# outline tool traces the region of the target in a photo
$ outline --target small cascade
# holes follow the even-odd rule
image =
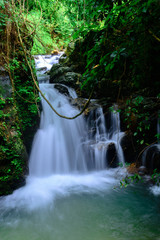
[[[158,166],[154,166],[154,159],[157,152],[160,152],[160,136],[159,138],[160,134],[160,120],[158,117],[157,124],[157,142],[158,142],[157,144],[153,144],[148,147],[144,152],[142,156],[142,166],[146,167],[150,167],[148,168],[153,170],[156,167]],[[150,159],[149,164],[149,166],[146,165],[148,165],[147,162],[147,158],[148,154]]]
[[[47,72],[52,68],[53,64],[57,64],[59,62],[59,58],[62,56],[63,52],[62,52],[57,55],[35,55],[34,57],[35,63],[35,67],[37,71],[37,78],[40,84],[41,83],[49,83],[49,75],[46,75]]]
[[[93,169],[94,168],[97,170],[105,169],[107,167],[113,166],[118,166],[119,163],[123,163],[121,164],[124,165],[124,157],[122,148],[120,144],[121,139],[124,135],[124,133],[120,131],[120,118],[119,114],[116,110],[111,112],[111,121],[109,130],[106,129],[105,117],[104,116],[103,111],[101,107],[98,107],[95,111],[95,112],[90,114],[88,121],[88,126],[90,126],[88,130],[89,134],[88,139],[88,144],[89,148],[90,156],[89,158],[92,164],[91,163]],[[110,148],[114,148],[115,149],[113,159],[107,159]],[[114,162],[116,160],[115,159],[117,159],[118,163],[114,164],[113,165],[112,161]],[[95,121],[93,120],[94,118],[93,113],[95,116]]]
[[[37,70],[37,71],[41,71],[41,73],[45,73],[46,71],[50,70],[54,63],[55,64],[59,62],[59,60],[60,56],[64,53],[61,53],[57,55],[36,55],[34,56],[35,62],[35,66]]]

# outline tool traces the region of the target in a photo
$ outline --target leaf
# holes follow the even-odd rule
[[[142,10],[143,13],[146,13],[147,12],[147,8],[145,6]]]
[[[117,55],[118,53],[119,52],[115,51],[111,53],[113,54],[110,55],[111,58],[115,58]]]
[[[100,64],[98,64],[94,66],[93,69],[97,68],[99,65]]]

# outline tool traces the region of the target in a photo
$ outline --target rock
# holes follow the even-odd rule
[[[57,78],[63,75],[68,72],[71,72],[72,70],[72,68],[64,66],[60,64],[54,64],[51,69],[49,73],[50,75],[50,82],[53,83],[55,79],[56,78]]]
[[[10,80],[8,75],[0,75],[0,95],[1,93],[4,98],[9,97],[11,97],[12,92],[12,88]]]
[[[147,168],[144,166],[142,166],[138,168],[138,174],[141,176],[145,176],[143,175],[147,174]]]
[[[124,137],[121,140],[121,147],[122,147],[125,160],[125,162],[130,163],[131,163],[135,162],[136,158],[136,150],[134,149],[133,138],[132,134],[128,132],[126,132]]]
[[[85,116],[87,121],[88,121],[89,126],[90,125],[90,121],[94,120],[92,121],[94,121],[95,117],[95,109],[99,108],[101,106],[98,103],[98,101],[93,101],[91,100],[84,113]],[[82,98],[78,97],[78,98],[71,99],[70,102],[72,105],[80,110],[82,110],[88,99],[84,98]]]
[[[118,159],[117,153],[116,150],[115,145],[114,143],[110,143],[108,147],[107,154],[107,165],[112,168],[114,168],[118,167],[119,164]]]
[[[0,66],[0,72],[5,72],[6,71],[4,67]]]
[[[72,71],[72,67],[63,66],[60,64],[57,64],[53,65],[53,66],[50,71],[50,83],[55,83],[64,84],[70,87],[74,87],[75,88],[78,81],[79,84],[79,79],[81,78],[81,74],[73,72]]]
[[[67,61],[67,57],[65,53],[59,58],[59,63],[62,64],[66,63]]]
[[[57,50],[53,50],[51,53],[51,55],[58,55],[59,53],[59,51]]]
[[[75,48],[75,42],[73,41],[69,43],[65,52],[68,57],[74,50]]]
[[[158,169],[156,170],[160,171],[160,145],[158,144],[156,144],[152,146],[147,150],[145,160],[145,165],[146,167],[150,174],[151,173],[152,173],[154,169]]]
[[[57,84],[55,84],[54,87],[56,89],[62,94],[67,95],[65,96],[69,96],[69,92],[67,87],[63,85]]]
[[[65,75],[65,81],[68,86],[77,87],[75,86],[79,84],[80,77],[81,79],[81,74],[73,72],[67,72]]]
[[[37,71],[47,71],[47,67],[40,67],[42,68],[37,68]]]

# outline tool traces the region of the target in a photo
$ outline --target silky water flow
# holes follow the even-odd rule
[[[110,123],[110,127],[106,129],[105,118],[101,107],[99,105],[85,120],[82,115],[74,120],[68,120],[58,117],[51,109],[42,97],[42,108],[40,126],[35,136],[29,162],[29,176],[26,177],[26,184],[23,188],[18,189],[8,196],[0,198],[0,240],[65,240],[66,238],[70,240],[116,240],[156,240],[160,239],[160,231],[159,224],[160,218],[159,203],[160,197],[153,195],[146,185],[142,184],[134,186],[130,185],[127,189],[119,189],[119,181],[125,176],[126,172],[125,168],[120,167],[114,168],[109,168],[107,153],[110,144],[114,144],[118,161],[124,166],[124,157],[120,142],[124,135],[120,130],[120,119],[119,114],[116,110],[111,112]],[[77,98],[76,94],[74,90],[68,88],[69,97],[63,95],[56,90],[53,84],[40,84],[41,90],[54,107],[60,114],[68,116],[73,116],[77,114],[78,110],[70,104],[70,98]],[[46,58],[48,64],[54,62],[55,57]],[[37,57],[37,61],[40,67],[41,59]],[[45,75],[42,80],[45,82]]]
[[[94,110],[96,113],[96,119],[88,130],[87,123],[82,115],[74,120],[69,120],[62,118],[55,114],[46,101],[42,97],[42,102],[43,110],[41,116],[40,128],[37,132],[34,140],[31,154],[29,168],[31,176],[39,176],[41,177],[53,174],[82,173],[87,173],[90,169],[95,170],[103,170],[107,167],[107,149],[109,144],[111,143],[115,144],[119,161],[124,164],[123,152],[120,143],[121,138],[125,134],[120,132],[120,126],[119,113],[115,111],[111,113],[111,127],[108,134],[106,131],[104,115],[101,106]],[[45,96],[59,113],[65,116],[75,116],[79,111],[70,104],[68,97],[60,93],[55,89],[53,84],[40,84],[41,91],[45,94]],[[77,97],[75,91],[72,89],[67,88],[72,98]],[[91,132],[94,127],[95,131],[93,136],[87,134]]]

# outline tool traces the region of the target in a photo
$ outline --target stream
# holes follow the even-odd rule
[[[120,142],[125,133],[121,132],[120,127],[120,119],[118,111],[112,112],[110,118],[110,125],[106,127],[105,120],[102,108],[99,105],[94,111],[95,120],[91,116],[86,120],[82,115],[74,120],[68,120],[60,118],[52,111],[46,102],[42,98],[42,108],[40,125],[34,138],[32,149],[29,162],[29,174],[26,178],[26,185],[15,191],[11,195],[0,198],[0,240],[98,240],[160,240],[160,196],[158,187],[151,187],[144,181],[143,183],[131,184],[126,188],[120,188],[120,181],[126,174],[126,170],[124,166],[125,161]],[[50,69],[52,63],[58,63],[56,56],[48,58],[37,57],[36,66],[41,71],[40,80],[40,86],[41,90],[59,113],[64,115],[71,116],[77,115],[78,111],[70,102],[70,98],[76,98],[77,96],[74,90],[66,87],[70,96],[65,96],[58,91],[53,84],[48,84],[48,77],[45,77],[45,71]],[[115,146],[117,168],[110,168],[108,152],[111,144]],[[119,168],[119,164],[123,166]],[[45,68],[43,68],[45,62]]]

